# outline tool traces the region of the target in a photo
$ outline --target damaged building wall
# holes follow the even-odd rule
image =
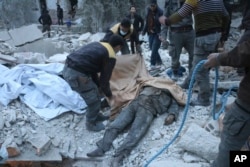
[[[145,1],[137,0],[127,0],[123,1],[117,0],[107,0],[103,1],[97,0],[78,0],[77,10],[75,19],[81,19],[83,27],[82,26],[83,31],[95,32],[104,30],[111,25],[119,21],[128,13],[130,4],[133,3],[137,5],[138,13],[144,16],[146,6],[150,0]],[[53,25],[57,23],[56,8],[56,3],[59,3],[64,10],[64,20],[68,19],[68,14],[70,7],[70,0],[10,0],[0,0],[0,29],[11,29],[20,27],[27,24],[38,23],[38,18],[41,12],[41,3],[45,2],[53,21]],[[163,7],[164,0],[158,0],[159,6]]]

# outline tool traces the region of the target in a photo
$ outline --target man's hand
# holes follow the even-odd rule
[[[159,21],[162,25],[166,25],[166,23],[167,17],[165,16],[161,16],[159,17]]]
[[[219,54],[220,53],[213,53],[209,55],[206,62],[205,61],[204,67],[206,68],[210,68],[215,67],[220,65],[218,58]]]

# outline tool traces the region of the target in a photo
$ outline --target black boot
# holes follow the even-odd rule
[[[87,120],[86,125],[86,126],[89,131],[93,131],[98,132],[105,129],[105,125],[101,122],[88,122]]]
[[[101,122],[109,119],[109,116],[106,116],[100,113],[99,113],[96,119],[97,122]]]
[[[87,153],[87,156],[90,157],[101,157],[104,155],[104,151],[100,148],[97,148],[97,149],[89,153]]]

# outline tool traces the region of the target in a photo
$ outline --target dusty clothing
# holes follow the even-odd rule
[[[177,103],[171,95],[169,91],[152,87],[145,87],[141,93],[127,106],[123,109],[116,119],[112,122],[105,132],[104,136],[101,140],[97,142],[97,146],[105,152],[109,150],[111,146],[113,141],[118,135],[120,133],[127,127],[131,124],[131,127],[122,145],[116,150],[116,156],[120,156],[118,155],[124,152],[129,153],[137,144],[144,135],[145,135],[153,120],[153,118],[160,114],[167,112],[175,115],[175,119],[178,115],[178,110],[179,108]]]
[[[107,97],[111,97],[112,95],[109,82],[116,60],[114,51],[110,44],[105,43],[94,42],[84,46],[78,50],[70,54],[67,58],[63,72],[64,79],[68,82],[72,89],[78,92],[85,101],[88,106],[86,116],[87,122],[96,122],[101,105],[100,95],[99,90],[99,86],[103,92]],[[100,80],[97,74],[100,72]]]
[[[124,35],[123,36],[120,32],[120,24],[122,23],[118,23],[116,24],[109,29],[106,33],[104,37],[101,41],[104,42],[108,42],[110,38],[113,34],[117,34],[124,38],[124,45],[121,50],[121,53],[124,54],[128,54],[130,53],[129,48],[127,42],[127,40],[132,39],[137,44],[139,44],[139,38],[137,36],[135,31],[134,30],[133,25],[131,25],[130,30]]]

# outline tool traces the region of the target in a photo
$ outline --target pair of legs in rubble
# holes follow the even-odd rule
[[[180,67],[180,56],[182,52],[182,48],[184,47],[187,51],[189,56],[188,65],[189,72],[191,71],[194,52],[194,44],[195,34],[194,30],[191,30],[187,32],[174,32],[170,31],[169,34],[169,38],[170,42],[169,47],[169,54],[171,58],[171,67],[173,72],[172,76],[172,80],[177,81],[179,74],[178,74]]]
[[[193,71],[195,67],[200,61],[205,60],[206,60],[208,55],[211,53],[216,52],[217,46],[219,42],[221,37],[221,33],[219,32],[215,32],[217,33],[207,34],[209,35],[200,36],[195,38],[194,53],[193,65],[191,70],[189,74],[185,80],[180,86],[185,89],[189,89],[188,88],[192,75]],[[211,95],[210,89],[209,74],[209,70],[204,68],[203,65],[197,72],[196,76],[195,77],[195,81],[197,85],[199,88],[198,96],[197,100],[193,101],[192,104],[194,105],[209,106],[210,104],[210,93]]]

